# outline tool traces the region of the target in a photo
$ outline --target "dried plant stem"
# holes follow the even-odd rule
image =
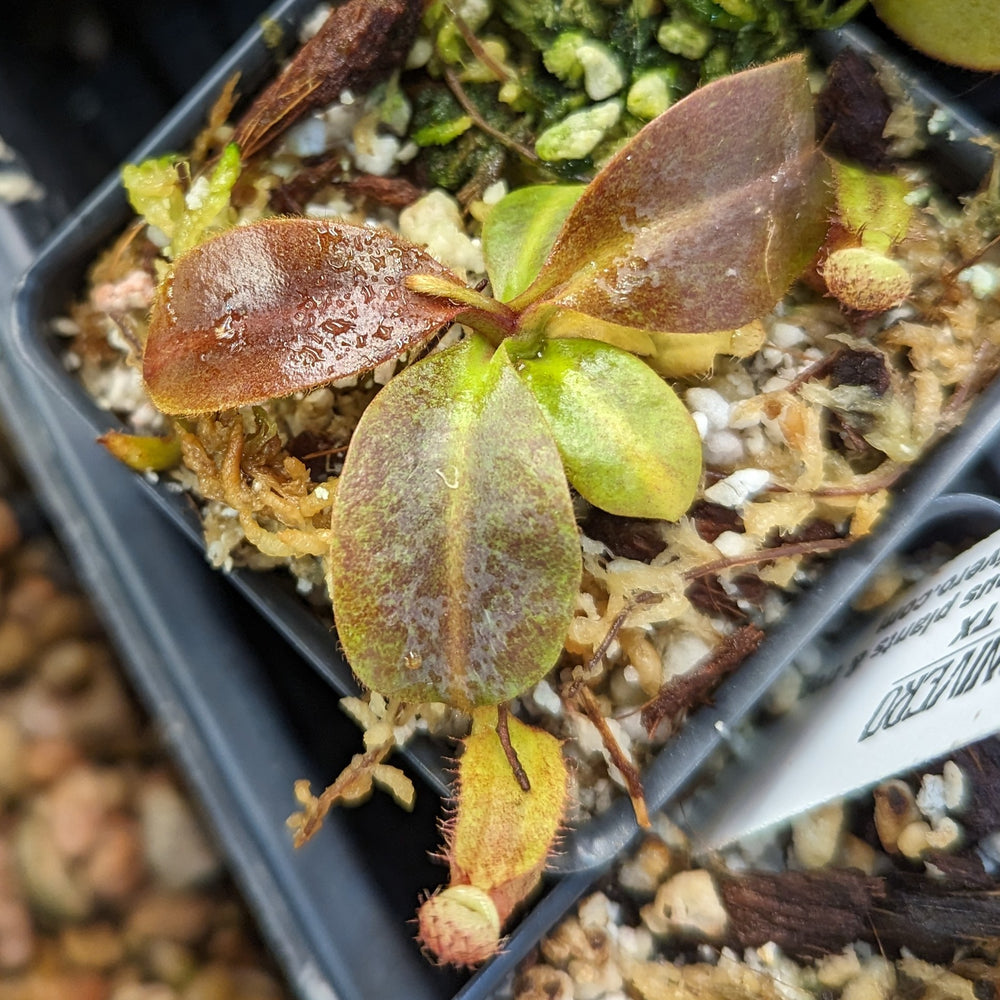
[[[787,385],[784,390],[790,393],[794,393],[804,384],[817,378],[823,377],[833,365],[842,349],[838,349],[828,356],[823,358],[806,368]]]
[[[963,407],[988,379],[995,366],[986,363],[990,353],[996,351],[995,346],[985,340],[975,351],[972,367],[973,376],[959,383],[942,411],[942,430],[950,430],[959,422]]]
[[[494,59],[485,48],[465,20],[454,8],[448,5],[449,16],[458,30],[463,40],[477,60],[491,72],[499,82],[509,80],[513,77],[508,70]]]
[[[731,568],[758,564],[784,558],[834,551],[849,547],[855,540],[850,538],[834,538],[781,545],[741,555],[723,558],[691,568],[683,574],[685,579],[692,580]]]
[[[649,828],[651,824],[638,769],[625,754],[611,730],[592,691],[583,684],[579,684],[573,693],[574,700],[597,729],[614,765],[623,776],[638,824],[643,828]]]
[[[865,478],[863,482],[855,486],[831,486],[809,491],[809,496],[820,497],[838,497],[861,496],[869,495],[892,487],[906,471],[906,466],[891,461],[887,461],[878,467],[879,475],[871,478]],[[788,487],[773,487],[775,492],[795,492]]]
[[[478,129],[493,138],[503,146],[513,151],[530,162],[535,163],[540,162],[539,158],[531,149],[492,126],[486,121],[466,93],[456,73],[451,68],[445,68],[444,73],[445,81],[459,103],[472,120]]]
[[[507,704],[502,704],[497,707],[497,720],[496,731],[508,762],[519,786],[525,793],[530,792],[531,784],[517,753],[511,742],[509,731],[509,710]]]
[[[603,638],[596,648],[587,663],[587,673],[591,672],[602,660],[627,619],[630,609],[626,607],[621,610],[613,620]]]
[[[946,273],[943,277],[946,282],[954,282],[962,271],[973,265],[983,258],[988,252],[1000,243],[1000,233],[991,239],[976,252]]]

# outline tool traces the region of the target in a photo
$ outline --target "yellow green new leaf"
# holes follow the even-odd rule
[[[531,353],[517,354],[517,345],[508,341],[502,349],[547,416],[570,483],[590,502],[608,512],[624,516],[675,520],[686,512],[694,500],[702,468],[701,440],[691,415],[672,389],[645,364],[629,353],[596,340],[560,339],[547,341]]]
[[[872,0],[876,13],[896,34],[915,48],[939,60],[971,69],[985,71],[1000,71],[1000,5],[994,0]]]
[[[583,185],[537,185],[514,190],[498,202],[491,210],[483,226],[482,239],[484,257],[494,296],[502,302],[508,302],[528,288],[538,275],[567,216],[585,189]]]
[[[170,242],[164,253],[170,258],[179,256],[206,238],[212,230],[229,224],[229,220],[219,221],[222,214],[229,208],[231,192],[241,170],[239,150],[235,144],[231,143],[226,146],[210,174],[196,179],[189,186],[181,182],[181,161],[173,155],[150,159],[139,164],[128,164],[122,168],[122,181],[133,208],[149,223],[163,232]]]
[[[669,332],[653,331],[606,322],[569,309],[552,310],[551,318],[539,310],[546,336],[550,338],[581,338],[600,341],[640,357],[663,376],[680,377],[702,374],[711,370],[718,355],[749,356],[760,348],[762,341],[746,335],[754,324],[732,330],[692,332]]]
[[[137,435],[111,430],[97,439],[112,455],[135,471],[162,471],[176,466],[181,460],[181,448],[179,440],[175,437],[166,437],[151,435]]]

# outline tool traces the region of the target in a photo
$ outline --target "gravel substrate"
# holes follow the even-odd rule
[[[172,768],[152,724],[134,700],[100,626],[53,539],[44,533],[24,539],[9,500],[0,498],[0,1000],[278,1000],[289,995],[200,820]]]

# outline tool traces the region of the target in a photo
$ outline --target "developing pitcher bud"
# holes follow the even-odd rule
[[[424,902],[418,914],[420,942],[443,964],[476,965],[498,952],[503,926],[520,903],[536,888],[559,832],[566,804],[568,775],[559,740],[512,717],[507,720],[510,742],[531,788],[523,790],[497,732],[497,708],[478,709],[458,766],[456,814],[446,827],[445,857],[449,864],[449,886]]]
[[[824,264],[822,274],[829,292],[847,307],[863,312],[875,313],[885,311],[902,303],[910,292],[911,285],[909,273],[901,264],[876,251],[863,247],[850,247],[832,252]]]
[[[441,961],[460,966],[476,966],[496,954],[500,945],[501,923],[495,904],[484,890],[471,885],[453,885],[430,897],[422,904],[418,912],[419,937],[420,943]]]

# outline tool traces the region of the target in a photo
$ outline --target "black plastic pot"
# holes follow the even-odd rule
[[[117,177],[113,176],[46,242],[18,288],[11,327],[3,327],[5,413],[36,483],[102,608],[137,684],[158,717],[195,786],[272,945],[301,996],[358,999],[380,996],[487,998],[544,933],[628,847],[638,831],[627,799],[568,836],[543,893],[514,930],[505,953],[471,978],[430,968],[419,955],[408,924],[420,889],[439,882],[443,872],[426,861],[436,841],[437,796],[446,793],[440,749],[429,744],[415,746],[407,758],[435,794],[422,794],[416,818],[376,800],[357,812],[336,812],[317,840],[295,853],[282,820],[293,808],[292,781],[309,776],[317,787],[341,768],[357,745],[357,730],[338,715],[337,697],[356,688],[325,623],[306,608],[283,577],[236,571],[224,579],[204,565],[198,520],[185,500],[120,468],[93,440],[116,421],[98,409],[62,367],[49,323],[82,287],[86,267],[131,217]],[[878,563],[913,537],[930,505],[985,451],[1000,422],[999,383],[980,398],[966,423],[932,453],[897,490],[892,515],[873,537],[838,556],[710,706],[694,715],[642,776],[650,808],[663,808],[682,792],[789,663],[861,589]],[[223,83],[239,68],[246,91],[273,73],[273,55],[253,29],[129,158],[135,160],[188,145]],[[938,152],[943,171],[968,180],[984,169],[982,151],[969,144],[947,143]],[[314,8],[314,0],[286,0],[270,16],[288,30]],[[872,43],[854,32],[824,41],[829,52],[847,41],[864,49]],[[920,79],[910,87],[922,102],[940,100]],[[979,126],[957,114],[955,128],[968,135]],[[178,544],[173,522],[194,544]],[[260,614],[249,616],[234,587]]]

